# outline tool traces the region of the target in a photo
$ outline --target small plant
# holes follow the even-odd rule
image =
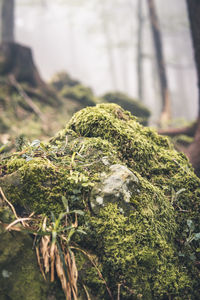
[[[196,233],[194,232],[195,228],[194,222],[192,220],[188,219],[187,222],[187,227],[185,231],[187,235],[184,245],[186,249],[187,247],[188,253],[190,260],[195,261],[197,260],[196,255],[196,253],[200,252],[200,232]],[[179,256],[180,256],[184,257],[186,255],[181,252],[179,252]],[[194,246],[194,241],[196,241],[196,243]]]
[[[84,234],[86,233],[78,227],[78,215],[82,215],[85,213],[80,210],[69,211],[68,203],[66,198],[62,196],[62,200],[65,208],[65,212],[60,213],[57,219],[53,213],[51,213],[51,218],[49,219],[45,216],[42,221],[40,229],[37,231],[35,241],[36,252],[39,266],[44,278],[46,279],[46,274],[50,273],[51,282],[55,281],[55,273],[56,273],[61,282],[62,288],[65,294],[67,300],[73,299],[76,300],[78,296],[78,290],[77,286],[78,272],[76,265],[75,256],[71,248],[72,244],[71,242],[73,237],[75,233]],[[73,223],[71,216],[74,215],[74,221]]]

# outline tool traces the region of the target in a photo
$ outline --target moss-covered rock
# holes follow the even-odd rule
[[[148,120],[151,114],[148,108],[140,102],[135,100],[127,95],[127,94],[120,92],[109,92],[102,96],[103,102],[114,103],[118,104],[119,105],[124,109],[130,111],[133,115],[138,117],[139,122],[143,124],[143,125],[147,125],[148,124]]]
[[[1,162],[1,174],[0,183],[7,197],[19,212],[27,213],[33,211],[37,214],[44,213],[49,216],[52,211],[56,215],[63,210],[62,196],[67,197],[70,210],[77,209],[85,210],[85,217],[81,218],[80,222],[87,234],[83,237],[75,237],[76,245],[91,255],[96,262],[95,266],[78,252],[76,256],[79,272],[80,288],[85,286],[94,299],[110,299],[105,281],[115,300],[120,293],[120,299],[198,299],[199,294],[198,247],[198,234],[200,230],[200,181],[195,175],[186,157],[182,154],[175,151],[173,147],[166,138],[159,136],[153,131],[140,125],[132,115],[115,104],[100,104],[95,107],[86,108],[75,114],[64,130],[61,131],[46,144],[40,143],[35,143]]]

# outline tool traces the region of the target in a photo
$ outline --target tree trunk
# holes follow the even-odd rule
[[[138,8],[138,35],[137,54],[137,66],[138,84],[138,99],[141,101],[143,101],[143,68],[142,64],[143,58],[142,48],[143,36],[143,0],[138,0],[137,6]]]
[[[107,13],[105,7],[104,8],[105,3],[103,1],[99,3],[101,3],[101,7],[100,8],[101,10],[102,28],[105,39],[106,45],[106,49],[108,61],[109,67],[110,75],[112,86],[114,90],[117,90],[117,82],[115,68],[114,58],[112,48],[112,41],[108,22],[108,18]]]
[[[188,154],[189,159],[195,170],[195,172],[200,178],[200,118],[198,118],[198,124],[194,139],[194,141],[189,147],[186,152],[187,156]]]
[[[0,42],[14,42],[14,8],[15,4],[14,0],[0,0]]]
[[[171,118],[171,107],[169,91],[167,78],[163,50],[161,35],[159,23],[155,5],[154,0],[147,0],[149,11],[150,21],[152,29],[153,38],[156,55],[157,64],[160,82],[161,89],[162,103],[162,108],[160,121],[163,123],[167,121]]]
[[[196,0],[187,0],[188,14],[190,22],[191,32],[193,42],[194,52],[195,59],[196,63],[198,82],[199,96],[199,105],[198,114],[197,127],[194,139],[194,141],[190,146],[187,151],[188,156],[198,176],[199,175],[200,177],[200,1]]]
[[[45,85],[38,72],[33,60],[32,52],[30,48],[14,43],[5,42],[1,44],[0,45],[0,75],[3,76],[7,76],[11,74],[15,77],[18,82],[25,82],[34,87],[42,87]]]

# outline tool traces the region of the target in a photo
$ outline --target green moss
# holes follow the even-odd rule
[[[109,92],[111,93],[106,93],[103,97],[102,95],[103,102],[115,103],[119,105],[124,109],[130,111],[133,115],[138,117],[140,122],[144,125],[147,125],[148,121],[149,116],[150,118],[150,112],[148,108],[146,107],[140,102],[133,99],[127,95],[123,93],[119,92]]]
[[[175,145],[176,146],[183,146],[187,147],[193,142],[194,138],[186,135],[179,135],[177,136],[173,138],[172,137],[172,141]]]
[[[91,89],[82,85],[83,84],[81,84],[70,87],[64,87],[61,92],[61,96],[65,98],[69,98],[74,100],[78,102],[82,107],[88,106],[92,106],[96,105],[96,101],[93,93]]]
[[[1,117],[0,120],[0,133],[5,133],[9,128],[9,127],[4,119],[4,118]]]
[[[9,200],[15,205],[20,206],[29,211],[48,214],[52,211],[58,213],[63,210],[61,199],[63,195],[68,199],[70,209],[84,209],[87,213],[85,219],[81,219],[81,224],[85,225],[86,237],[77,239],[77,243],[95,257],[101,271],[115,299],[117,299],[118,288],[121,284],[121,299],[136,299],[141,298],[145,300],[157,299],[162,300],[170,298],[178,300],[185,299],[198,299],[199,283],[199,273],[194,263],[189,257],[189,253],[195,252],[198,244],[192,243],[188,249],[185,245],[188,233],[187,219],[191,219],[194,224],[194,232],[200,232],[200,182],[193,172],[192,168],[187,159],[183,154],[176,152],[168,139],[160,136],[149,128],[142,127],[131,114],[115,104],[101,104],[94,107],[86,108],[75,114],[64,130],[58,133],[47,145],[43,145],[39,148],[28,147],[24,153],[16,153],[14,157],[0,163],[3,168],[3,173],[0,179],[0,184]],[[124,166],[130,170],[137,180],[129,187],[130,199],[125,208],[121,204],[123,199],[116,198],[115,202],[108,199],[102,205],[98,214],[93,214],[91,208],[92,197],[94,197],[94,190],[99,188],[110,175],[110,167],[117,164]],[[90,290],[92,295],[96,293],[98,299],[110,299],[102,278],[99,278],[98,273],[85,258],[82,262],[79,257],[80,278]]]
[[[81,84],[80,83],[78,80],[76,80],[72,79],[70,75],[68,73],[64,72],[60,72],[56,74],[55,74],[52,79],[51,78],[50,85],[53,86],[56,90],[60,91],[65,87],[67,86],[70,87]]]
[[[128,217],[121,213],[117,205],[110,204],[106,208],[102,210],[98,217],[93,217],[90,222],[91,228],[96,238],[96,253],[103,267],[102,273],[106,275],[106,281],[114,294],[114,298],[117,298],[117,288],[118,284],[122,283],[122,288],[123,299],[137,299],[138,295],[142,294],[142,299],[164,299],[167,294],[173,295],[174,299],[188,299],[186,294],[190,293],[190,279],[183,267],[179,263],[173,243],[176,226],[174,222],[173,211],[171,215],[166,209],[164,199],[160,197],[164,205],[159,208],[159,213],[155,214],[155,209],[152,209],[155,200],[149,197],[145,204],[143,203],[138,205],[137,210],[133,210]],[[185,294],[185,298],[177,298],[181,293]],[[102,299],[109,299],[105,292]],[[131,289],[135,293],[130,293]]]

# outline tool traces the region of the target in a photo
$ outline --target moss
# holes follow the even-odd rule
[[[0,133],[5,133],[9,128],[9,127],[4,119],[4,118],[1,117],[0,120]]]
[[[187,147],[193,142],[194,138],[186,135],[179,135],[171,139],[172,141],[175,145],[176,146],[182,146]]]
[[[64,72],[59,72],[54,75],[50,82],[50,85],[54,87],[56,90],[60,91],[65,87],[67,86],[70,87],[81,84],[80,83],[78,80],[76,80],[72,79],[70,75],[68,73]]]
[[[65,98],[69,98],[74,100],[79,103],[82,107],[88,106],[92,106],[96,105],[96,100],[92,91],[90,88],[86,87],[81,84],[78,85],[70,87],[64,87],[61,92],[61,96]]]
[[[69,202],[70,209],[85,209],[87,215],[81,221],[85,228],[87,235],[76,240],[79,245],[96,257],[99,267],[115,299],[117,295],[118,286],[121,285],[121,299],[136,299],[141,298],[145,300],[158,299],[198,299],[199,283],[199,273],[194,263],[189,257],[189,253],[196,251],[197,245],[192,243],[187,250],[185,244],[188,232],[187,220],[191,219],[195,225],[194,232],[200,232],[200,182],[193,172],[192,168],[187,159],[183,154],[176,152],[168,139],[160,136],[152,130],[141,126],[131,114],[115,104],[100,104],[95,107],[86,108],[75,114],[64,130],[60,131],[49,143],[38,148],[28,147],[24,153],[16,153],[15,156],[0,163],[3,168],[3,173],[0,182],[8,198],[13,204],[18,205],[29,211],[33,210],[37,213],[44,213],[48,214],[52,211],[58,213],[63,210],[61,196],[65,195]],[[92,214],[91,203],[95,190],[103,183],[103,179],[110,174],[110,166],[119,164],[128,168],[137,179],[129,188],[131,197],[126,210],[121,204],[123,199],[103,203],[98,214]],[[86,260],[79,259],[80,265],[81,278],[92,294],[96,294],[97,299],[110,299],[104,283],[95,270]],[[183,254],[180,258],[179,253]]]
[[[138,295],[142,295],[142,299],[164,299],[167,294],[173,295],[174,299],[188,299],[187,294],[191,292],[190,287],[190,279],[185,270],[179,263],[173,243],[175,232],[174,230],[176,226],[174,222],[173,214],[168,214],[167,210],[163,207],[160,212],[156,214],[152,207],[154,201],[146,201],[146,205],[142,204],[143,208],[139,203],[137,210],[132,211],[129,216],[123,215],[115,204],[108,205],[97,217],[93,217],[90,222],[91,229],[97,238],[95,251],[103,267],[102,274],[106,274],[106,278],[108,285],[114,293],[114,298],[117,298],[117,285],[122,282],[122,288],[123,299],[138,299]],[[105,293],[102,299],[109,299]],[[181,298],[177,298],[181,294],[186,296]],[[160,197],[164,205],[165,207],[164,199]],[[135,293],[130,293],[131,289]],[[148,200],[152,199],[149,196]]]
[[[109,92],[111,93],[106,93],[106,94],[102,96],[103,102],[115,103],[121,106],[122,108],[127,110],[131,112],[133,115],[138,117],[140,122],[144,125],[147,125],[148,121],[148,119],[150,116],[150,112],[148,108],[146,107],[140,102],[133,99],[127,95],[123,93],[119,92]]]

